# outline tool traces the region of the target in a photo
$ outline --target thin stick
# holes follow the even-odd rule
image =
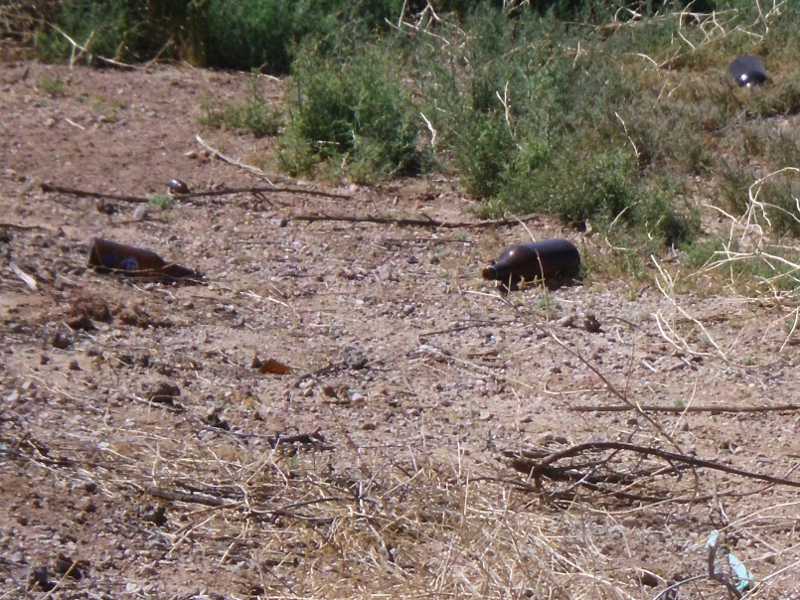
[[[369,223],[440,228],[471,228],[512,226],[524,221],[532,221],[540,218],[540,214],[532,214],[512,219],[504,219],[464,222],[455,222],[441,221],[430,217],[422,219],[382,216],[370,216],[330,215],[321,214],[317,215],[300,214],[292,217],[294,220],[310,222],[331,221],[358,223]]]
[[[241,506],[241,502],[228,502],[220,498],[208,495],[203,495],[164,489],[154,486],[146,485],[141,488],[143,492],[152,496],[166,500],[200,504],[213,507],[221,507],[225,508]]]
[[[740,407],[728,405],[712,406],[708,405],[681,407],[669,407],[653,405],[638,405],[642,410],[648,412],[677,413],[689,412],[736,413],[754,413],[769,412],[792,411],[800,410],[800,404],[785,404],[783,405],[756,407],[750,406]],[[636,407],[625,405],[595,406],[588,405],[579,405],[566,408],[572,412],[615,412],[636,411]]]
[[[265,180],[272,185],[272,182],[266,173],[266,172],[251,165],[246,164],[225,155],[218,150],[212,147],[201,138],[199,134],[195,136],[196,141],[210,153],[222,161],[237,167]]]
[[[37,284],[35,278],[25,272],[20,268],[13,261],[9,265],[11,269],[18,278],[23,281],[30,290],[35,291],[37,290]]]
[[[41,190],[46,193],[50,192],[67,194],[82,197],[87,197],[108,199],[132,203],[147,203],[151,200],[146,197],[133,196],[102,193],[82,190],[44,183],[41,183]]]
[[[76,57],[80,59],[80,55],[84,53],[95,57],[102,62],[122,68],[134,70],[140,67],[122,62],[99,55],[93,54],[87,47],[94,35],[94,31],[85,45],[81,45],[78,43],[56,25],[52,23],[47,23],[51,28],[67,40],[73,47],[73,54],[76,49],[82,52]],[[75,62],[76,58],[70,61],[70,67]]]
[[[40,230],[49,232],[54,233],[53,230],[47,227],[39,225],[29,225],[10,223],[4,222],[0,222],[0,228],[5,228],[18,230],[22,231],[31,230]]]

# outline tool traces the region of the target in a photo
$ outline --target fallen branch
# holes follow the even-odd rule
[[[28,225],[0,222],[0,229],[6,228],[9,229],[13,229],[22,231],[33,230],[37,230],[46,231],[51,233],[55,233],[53,230],[47,227],[39,225]]]
[[[676,462],[700,468],[705,468],[779,485],[800,488],[800,482],[756,473],[710,461],[696,458],[691,456],[623,442],[590,442],[570,447],[561,451],[550,454],[539,461],[532,460],[523,452],[511,457],[515,460],[512,465],[516,470],[528,474],[538,481],[541,477],[546,475],[554,463],[563,459],[579,455],[584,452],[588,452],[608,450],[627,451],[642,455],[646,457],[652,455],[663,459],[671,463]],[[570,465],[570,469],[576,468]]]
[[[299,188],[289,188],[269,186],[259,186],[261,187],[235,188],[190,193],[177,196],[180,200],[201,197],[208,197],[230,195],[242,193],[260,193],[265,192],[302,194],[349,200],[350,196],[312,190],[307,190]],[[42,183],[41,187],[42,191],[48,193],[52,192],[72,195],[80,197],[87,197],[113,200],[132,203],[149,203],[151,198],[145,197],[113,194],[90,191],[60,186],[46,183]]]
[[[233,507],[241,505],[241,502],[228,502],[218,497],[165,489],[154,486],[146,485],[140,489],[151,496],[167,500],[198,504],[215,507]]]
[[[430,227],[437,228],[474,228],[508,226],[517,225],[521,222],[536,220],[541,217],[537,214],[526,215],[519,218],[461,222],[455,222],[443,221],[427,217],[423,219],[417,218],[408,218],[385,216],[365,216],[361,217],[345,215],[308,215],[303,214],[290,217],[295,220],[309,222],[332,221],[358,223],[371,223],[404,226]]]
[[[332,449],[333,447],[327,444],[324,435],[318,430],[311,433],[303,433],[295,435],[287,436],[279,434],[266,438],[272,448],[276,448],[280,445],[285,444],[291,444],[296,443],[314,445],[320,445],[325,449]]]
[[[41,183],[41,190],[46,193],[60,193],[72,195],[80,197],[87,197],[105,199],[109,199],[123,202],[136,203],[148,203],[151,199],[146,197],[112,194],[95,192],[60,186],[46,183]]]
[[[757,407],[748,406],[740,407],[727,405],[713,406],[707,405],[683,407],[671,407],[651,405],[640,405],[639,408],[646,412],[679,413],[689,412],[734,413],[751,413],[770,412],[793,411],[800,410],[800,404],[785,404],[781,405]],[[579,405],[566,408],[573,412],[616,412],[637,411],[636,407],[625,405],[597,406],[586,405]]]
[[[199,197],[211,197],[216,196],[231,195],[239,193],[260,193],[265,192],[284,193],[303,194],[339,199],[351,199],[349,195],[338,194],[327,192],[297,188],[266,186],[259,187],[235,188],[225,189],[201,192],[194,192],[177,196],[181,199],[187,199]]]

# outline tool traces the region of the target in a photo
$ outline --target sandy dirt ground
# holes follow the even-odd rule
[[[511,226],[443,227],[299,219],[302,215],[408,217],[474,223],[476,203],[461,192],[457,181],[441,175],[368,187],[284,179],[274,170],[275,141],[200,126],[203,101],[243,99],[248,76],[165,66],[127,72],[17,62],[0,64],[0,506],[0,598],[64,598],[727,598],[726,587],[707,578],[705,539],[715,528],[760,584],[747,598],[800,598],[799,488],[708,467],[653,474],[651,468],[678,464],[619,450],[586,471],[587,454],[571,459],[584,478],[532,481],[511,463],[520,450],[551,453],[589,442],[618,442],[656,448],[757,474],[800,482],[799,410],[734,412],[800,403],[797,345],[787,337],[791,307],[709,292],[703,279],[681,267],[680,256],[661,265],[673,278],[692,284],[658,291],[655,266],[638,279],[609,277],[613,254],[604,240],[562,228],[546,217]],[[584,280],[549,291],[535,287],[503,296],[479,273],[506,245],[531,239],[571,238],[590,267]],[[99,274],[87,267],[88,247],[96,236],[143,247],[206,275],[199,285],[174,285]],[[269,171],[273,184],[299,191],[177,199],[171,208],[43,191],[42,183],[95,192],[145,197],[165,193],[167,180],[179,177],[197,191],[264,186],[267,181],[210,155],[197,136],[227,156]],[[612,462],[626,474],[651,469],[642,483],[607,477]],[[264,78],[262,88],[279,107],[286,83]],[[674,412],[631,411],[634,403]],[[667,592],[668,585],[694,577],[698,580]],[[288,374],[272,373],[269,364],[288,367]]]

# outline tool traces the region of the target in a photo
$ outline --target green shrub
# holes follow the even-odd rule
[[[325,55],[335,54],[341,44],[365,40],[375,29],[386,29],[385,19],[396,20],[402,6],[402,1],[394,0],[298,0],[290,2],[283,0],[208,0],[207,24],[209,65],[223,68],[256,69],[274,73],[287,73],[303,41],[309,39],[318,40],[317,49]]]
[[[197,12],[202,10],[202,0],[165,0],[161,2],[143,2],[135,0],[64,0],[56,16],[55,23],[61,30],[89,51],[87,58],[101,56],[127,62],[136,62],[150,59],[163,51],[162,56],[173,56],[176,44],[168,44],[168,40],[177,41],[180,32],[190,31],[189,25],[195,21]],[[40,56],[47,60],[61,60],[70,56],[73,48],[63,35],[52,29],[46,29],[39,34],[37,43]]]
[[[391,56],[376,47],[370,47],[342,63],[322,58],[314,52],[305,52],[295,64],[290,122],[282,140],[280,159],[284,167],[291,173],[307,172],[313,165],[326,161],[342,165],[347,172],[351,164],[356,168],[349,173],[361,181],[373,181],[394,175],[415,173],[420,170],[425,156],[417,147],[419,124],[407,92],[398,78]]]
[[[200,121],[203,125],[214,128],[226,128],[243,131],[247,131],[258,137],[274,135],[278,133],[281,122],[281,114],[264,99],[259,88],[258,76],[254,74],[251,79],[248,97],[244,102],[220,105],[211,100],[205,102],[203,108],[203,114]]]

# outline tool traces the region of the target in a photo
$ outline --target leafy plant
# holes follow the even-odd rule
[[[281,114],[266,101],[261,93],[257,74],[252,74],[248,96],[244,102],[219,105],[210,100],[206,101],[203,106],[203,113],[200,120],[202,124],[212,128],[226,128],[237,130],[247,131],[258,137],[278,134],[281,123]]]
[[[64,80],[58,77],[52,77],[45,75],[37,81],[37,88],[49,96],[58,97],[65,95],[66,86]]]
[[[174,207],[175,201],[172,197],[165,195],[158,194],[153,196],[149,198],[148,204],[153,207],[162,210],[168,210]]]
[[[417,147],[418,127],[409,96],[397,76],[389,55],[374,45],[360,54],[349,57],[343,63],[321,58],[313,52],[306,52],[295,65],[291,120],[282,141],[280,158],[284,167],[291,173],[308,172],[316,163],[327,162],[340,165],[359,181],[374,181],[393,175],[415,173],[423,167],[424,155]]]

